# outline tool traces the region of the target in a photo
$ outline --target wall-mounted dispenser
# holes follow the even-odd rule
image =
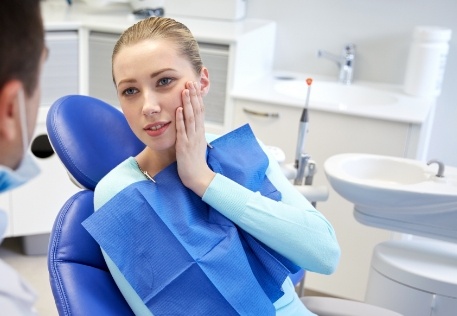
[[[413,38],[410,49],[405,76],[404,87],[404,92],[413,96],[426,97],[436,97],[440,95],[441,91],[441,87],[445,69],[447,56],[449,49],[448,43],[451,38],[452,31],[447,28],[428,26],[419,26],[414,29]]]

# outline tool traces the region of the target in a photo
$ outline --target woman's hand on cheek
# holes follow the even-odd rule
[[[193,82],[188,82],[182,93],[182,102],[183,106],[178,108],[176,112],[176,127],[177,131],[176,148],[176,154],[178,169],[178,173],[183,184],[201,197],[216,174],[208,167],[206,160],[206,152],[207,144],[205,136],[204,121],[204,106],[201,94],[197,84]]]

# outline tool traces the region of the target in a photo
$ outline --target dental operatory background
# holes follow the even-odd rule
[[[249,90],[249,84],[243,84],[253,72],[248,67],[261,67],[257,64],[243,62],[244,59],[268,62],[271,55],[272,74],[312,76],[311,109],[309,120],[310,155],[312,160],[337,152],[352,151],[359,135],[363,136],[368,148],[409,146],[398,139],[388,139],[377,145],[382,133],[388,138],[405,127],[395,120],[377,119],[313,111],[313,97],[317,96],[321,77],[337,83],[340,71],[335,62],[317,55],[319,50],[339,55],[348,44],[355,44],[351,83],[353,87],[367,82],[391,85],[397,94],[402,94],[414,30],[418,26],[432,26],[452,30],[452,36],[445,41],[449,50],[446,55],[444,74],[440,94],[433,98],[433,107],[429,115],[431,130],[425,142],[420,145],[422,159],[440,159],[445,165],[457,167],[457,0],[368,0],[246,0],[246,10],[239,22],[263,20],[265,24],[255,22],[237,29],[243,35],[228,35],[224,29],[197,30],[197,34],[209,34],[207,42],[216,41],[219,33],[223,44],[201,46],[207,53],[222,48],[230,52],[232,60],[227,64],[240,72],[229,71],[229,80],[222,85],[222,90],[234,80],[231,91],[226,91],[230,106],[246,105],[254,107],[256,102],[246,98],[244,87]],[[50,4],[43,13],[52,58],[60,53],[65,57],[65,73],[56,68],[60,76],[52,87],[49,82],[44,82],[44,90],[51,89],[54,100],[59,96],[60,85],[67,85],[71,91],[80,91],[89,94],[98,89],[104,95],[112,95],[112,100],[116,99],[110,80],[108,90],[101,86],[103,77],[110,79],[110,66],[111,46],[124,26],[102,27],[90,33],[84,27],[79,34],[73,29],[78,20],[68,24],[60,20],[62,9],[67,8],[69,19],[74,19],[65,0],[42,0],[42,4]],[[329,201],[317,203],[317,207],[334,225],[342,250],[341,264],[332,276],[306,274],[306,288],[323,294],[363,301],[365,297],[368,276],[374,247],[384,241],[402,237],[390,231],[361,225],[354,219],[352,205],[331,191]],[[9,231],[14,236],[37,234],[32,238],[41,244],[48,236],[34,230],[43,216],[31,212],[15,215],[14,220],[28,223],[24,230]],[[279,133],[297,137],[299,118],[293,116],[286,130],[267,129],[261,140],[268,145]],[[43,190],[52,190],[44,193],[26,188],[14,194],[25,194],[38,202],[43,195],[59,198],[58,204],[62,205],[68,196],[54,196],[53,189],[39,184]],[[98,7],[87,11],[88,22],[91,15],[104,14],[104,18],[92,24],[103,23],[113,14],[120,14],[118,9]],[[89,40],[96,54],[83,58],[77,56],[81,51],[78,41]],[[349,132],[355,139],[332,139],[340,127],[353,129]],[[325,183],[323,161],[317,160],[316,185]],[[405,143],[421,137],[420,128],[412,127],[406,134]],[[42,164],[42,169],[49,170],[60,164],[55,156]],[[277,104],[268,104],[267,109],[286,117],[286,110]],[[36,134],[45,133],[43,112],[37,126]],[[76,189],[69,181],[65,186],[59,184],[59,190],[70,192]],[[257,50],[262,47],[269,51],[256,51],[252,59],[244,47],[253,47]],[[61,177],[64,171],[47,172],[47,178]],[[77,78],[78,73],[92,78],[93,84]],[[86,69],[79,70],[81,60],[97,70]],[[286,160],[291,161],[295,158],[284,148],[288,154]],[[406,148],[403,156],[414,157]],[[73,5],[89,1],[73,0]],[[97,56],[104,48],[108,54]],[[295,145],[295,141],[278,141],[279,144],[288,142]],[[231,123],[238,119],[226,117]],[[22,207],[29,209],[24,199]],[[271,32],[270,21],[276,30]],[[391,111],[390,116],[395,118],[396,113]],[[50,59],[46,67],[53,65]],[[259,100],[266,96],[258,95]],[[328,122],[325,126],[318,124]]]

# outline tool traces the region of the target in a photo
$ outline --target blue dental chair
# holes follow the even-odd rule
[[[94,212],[93,203],[93,190],[100,179],[113,168],[128,157],[135,155],[145,147],[131,131],[122,113],[115,108],[99,100],[86,96],[73,95],[64,97],[56,101],[50,109],[47,118],[47,129],[52,146],[69,173],[70,178],[83,190],[70,197],[58,214],[51,233],[48,255],[48,265],[51,287],[59,315],[134,315],[115,284],[106,265],[98,244],[80,224]],[[106,137],[110,134],[114,137]]]
[[[49,110],[46,123],[50,141],[55,151],[67,170],[72,181],[82,189],[70,198],[61,209],[56,219],[51,233],[48,254],[48,265],[51,287],[59,315],[134,315],[114,282],[104,260],[99,246],[81,224],[89,216],[94,213],[93,202],[94,189],[99,180],[113,168],[128,157],[137,155],[144,147],[131,130],[121,112],[112,106],[92,97],[78,95],[64,96],[56,101]],[[304,270],[291,276],[295,285],[303,278]]]

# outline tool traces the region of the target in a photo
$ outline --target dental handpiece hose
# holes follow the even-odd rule
[[[309,124],[308,111],[309,101],[311,86],[313,80],[309,77],[306,81],[308,88],[305,104],[300,120],[299,126],[299,130],[297,142],[295,161],[295,167],[297,170],[301,167],[299,165],[301,160],[301,156],[305,154],[305,141],[308,131],[308,122]]]

